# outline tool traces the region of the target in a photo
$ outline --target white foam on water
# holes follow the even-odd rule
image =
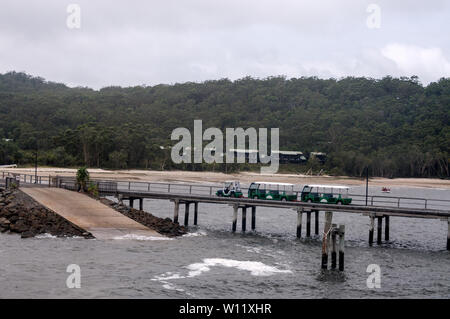
[[[182,275],[178,273],[167,272],[158,276],[155,276],[150,280],[155,281],[159,281],[164,289],[177,291],[186,293],[188,295],[193,297],[193,295],[182,289],[178,288],[168,281],[173,280],[191,278],[199,276],[204,273],[210,271],[212,267],[220,266],[230,268],[234,268],[239,270],[248,271],[254,276],[268,276],[280,273],[288,274],[293,272],[287,269],[285,270],[267,265],[261,262],[247,261],[242,261],[220,258],[208,258],[203,260],[203,262],[191,264],[185,267],[188,269],[187,275]]]
[[[163,283],[162,287],[169,290],[173,290],[181,292],[184,292],[184,290],[176,287],[176,286],[170,283],[166,282],[163,281],[164,285]]]
[[[157,281],[161,281],[177,279],[181,279],[186,278],[186,277],[179,274],[173,274],[172,272],[168,272],[159,276],[156,276],[152,279],[151,280]]]
[[[204,231],[200,231],[202,230],[196,232],[190,233],[188,233],[184,235],[181,236],[183,237],[192,237],[205,236],[208,234]]]
[[[148,236],[132,234],[128,234],[121,236],[117,236],[112,239],[117,240],[132,240],[145,241],[164,240],[173,240],[172,238],[162,237],[152,236]]]
[[[40,234],[36,236],[35,237],[35,238],[40,239],[55,239],[59,237],[52,235],[48,233],[43,233],[45,234]]]
[[[208,258],[203,260],[203,262],[191,264],[187,266],[188,271],[188,275],[182,275],[178,273],[167,272],[158,276],[154,276],[151,280],[165,283],[169,280],[173,280],[197,277],[206,272],[210,271],[212,267],[223,266],[221,267],[233,268],[244,271],[249,271],[252,276],[268,276],[280,273],[292,273],[292,271],[287,269],[285,270],[267,265],[261,262],[249,261],[242,261],[220,258]]]
[[[165,289],[170,290],[174,290],[180,292],[184,292],[186,291],[180,288],[177,288],[177,286],[169,282],[169,280],[180,279],[187,278],[184,276],[182,276],[178,274],[170,272],[166,272],[166,273],[159,276],[156,276],[150,280],[154,281],[158,281],[162,283],[162,287]],[[186,294],[190,295],[189,293]]]
[[[241,261],[229,259],[217,258],[206,258],[208,259],[203,259],[203,263],[197,263],[186,266],[189,270],[188,277],[193,277],[198,276],[205,272],[210,271],[211,267],[219,266],[238,269],[238,270],[249,271],[251,275],[256,276],[268,276],[279,273],[292,273],[292,271],[279,269],[265,264],[261,262],[249,261]]]
[[[249,246],[238,244],[235,246],[240,247],[244,249],[248,252],[259,254],[262,254],[262,247]]]

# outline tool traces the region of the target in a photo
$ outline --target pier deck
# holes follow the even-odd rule
[[[223,204],[232,206],[232,231],[236,232],[236,225],[239,208],[242,213],[242,231],[246,232],[247,209],[251,209],[251,229],[256,230],[256,207],[266,207],[290,209],[297,214],[297,237],[302,237],[303,214],[306,214],[306,237],[311,237],[311,218],[313,213],[315,218],[314,233],[318,236],[320,212],[325,212],[325,214],[342,213],[362,214],[369,217],[370,222],[369,231],[369,245],[373,244],[375,229],[377,236],[377,245],[383,242],[382,227],[384,223],[384,240],[389,242],[390,234],[390,216],[412,218],[439,219],[448,224],[447,241],[447,249],[450,250],[450,199],[437,199],[383,196],[378,195],[365,197],[360,195],[349,195],[356,200],[350,205],[336,205],[320,203],[307,203],[300,201],[283,201],[260,200],[245,198],[227,198],[215,196],[215,191],[221,187],[213,185],[208,185],[177,183],[158,183],[110,180],[90,180],[97,188],[100,196],[114,196],[121,202],[126,199],[133,208],[135,200],[139,200],[139,209],[143,210],[144,199],[158,199],[171,201],[174,205],[174,212],[173,221],[178,223],[180,206],[184,206],[184,225],[188,226],[189,222],[190,206],[193,205],[194,225],[198,224],[198,208],[200,203]],[[49,189],[54,189],[78,190],[78,186],[74,178],[57,176],[37,176],[6,173],[2,172],[2,177],[11,176],[21,184],[33,184]]]

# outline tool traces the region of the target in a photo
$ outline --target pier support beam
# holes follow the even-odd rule
[[[382,241],[382,222],[383,218],[382,216],[378,216],[377,219],[377,244],[380,245],[381,245]]]
[[[297,238],[301,238],[302,224],[302,220],[303,210],[302,208],[298,208],[297,211]]]
[[[194,205],[194,224],[196,227],[198,220],[198,202],[195,202]]]
[[[307,217],[306,232],[306,237],[310,237],[311,235],[311,211],[310,211],[306,213]]]
[[[129,206],[132,208],[134,208],[134,198],[129,198]]]
[[[370,217],[370,221],[369,236],[369,245],[371,246],[373,245],[374,231],[374,219],[375,219],[374,215],[373,215],[368,216]]]
[[[331,212],[325,212],[325,223],[323,235],[322,246],[322,266],[321,264],[322,269],[327,269],[328,265],[328,249],[329,234],[331,227],[332,221],[332,217],[333,213]]]
[[[179,213],[179,200],[174,200],[174,217],[173,219],[174,223],[178,223]]]
[[[243,206],[245,207],[242,207],[242,232],[245,232],[246,230],[246,215],[247,207]]]
[[[232,232],[235,232],[236,230],[237,223],[238,209],[238,205],[233,205],[233,215],[232,228]]]
[[[385,241],[389,241],[390,220],[390,216],[386,215],[385,218]]]
[[[252,210],[252,214],[251,212],[252,216],[251,227],[253,231],[256,229],[256,206],[252,206],[251,208]]]
[[[340,225],[339,228],[339,269],[340,271],[344,271],[344,259],[345,241],[345,225]]]
[[[139,198],[139,208],[142,212],[143,210],[143,201],[144,199],[143,198]]]
[[[188,226],[189,218],[189,212],[190,204],[191,203],[187,202],[185,204],[185,213],[184,222],[184,226]]]
[[[317,209],[315,212],[315,235],[318,235],[319,233],[319,212]]]

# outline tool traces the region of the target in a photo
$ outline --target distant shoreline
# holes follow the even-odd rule
[[[198,171],[164,171],[142,170],[108,170],[93,168],[89,170],[92,178],[142,181],[163,182],[198,183],[207,184],[219,184],[227,180],[238,180],[245,184],[249,184],[253,181],[282,182],[297,184],[328,184],[337,185],[360,186],[365,185],[365,179],[352,177],[340,176],[309,176],[297,174],[276,174],[266,175],[250,172],[245,172],[229,174],[225,174],[220,172]],[[450,189],[450,179],[426,178],[397,178],[391,179],[378,177],[374,177],[370,179],[370,186],[438,188]],[[38,167],[38,175],[46,176],[50,175],[54,176],[58,175],[63,176],[74,176],[76,172],[75,168]],[[28,174],[34,174],[34,168],[2,168],[0,171]]]

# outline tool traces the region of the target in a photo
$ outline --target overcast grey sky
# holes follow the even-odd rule
[[[246,76],[261,77],[284,75],[288,77],[317,76],[322,78],[352,76],[382,77],[386,75],[399,76],[417,75],[425,85],[442,77],[450,77],[450,0],[385,0],[381,1],[347,0],[163,0],[116,0],[112,1],[100,0],[1,0],[0,17],[0,72],[21,71],[72,86],[89,86],[97,89],[109,85],[131,86],[144,84],[149,85],[224,78],[235,79]],[[70,29],[67,25],[68,4],[78,4],[81,10],[81,28]],[[366,12],[370,4],[376,4],[381,10],[380,28],[369,28],[367,20],[375,11]]]

